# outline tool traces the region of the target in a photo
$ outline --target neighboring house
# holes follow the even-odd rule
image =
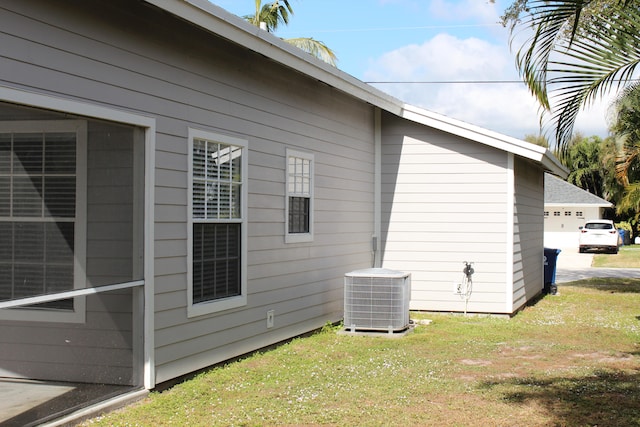
[[[343,319],[344,273],[374,266],[404,270],[413,274],[412,309],[463,311],[463,301],[452,290],[462,273],[463,261],[474,261],[473,292],[468,307],[470,312],[512,314],[543,289],[543,172],[566,175],[566,171],[546,149],[406,105],[202,0],[66,0],[8,0],[0,8],[2,56],[0,66],[0,288],[0,376],[135,385],[148,387]]]
[[[544,205],[544,246],[551,248],[572,248],[577,250],[578,246],[579,229],[588,219],[602,219],[605,209],[613,207],[611,203],[591,193],[550,174],[545,174]]]

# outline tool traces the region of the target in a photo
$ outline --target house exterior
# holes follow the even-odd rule
[[[474,289],[468,311],[511,314],[542,290],[543,173],[567,174],[554,157],[542,148],[407,105],[306,54],[204,0],[28,1],[8,0],[0,8],[2,56],[0,70],[0,234],[6,244],[0,252],[0,377],[124,384],[145,388],[341,320],[343,313],[343,279],[346,272],[374,266],[411,271],[413,279],[412,309],[462,311],[461,299],[451,291],[466,261],[475,262]]]
[[[603,218],[605,209],[613,207],[613,204],[591,193],[550,174],[545,174],[544,195],[544,246],[551,248],[571,248],[577,250],[579,237],[579,227],[583,226],[587,220]]]

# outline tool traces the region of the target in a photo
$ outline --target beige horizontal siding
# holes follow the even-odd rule
[[[464,303],[460,296],[453,293],[454,283],[462,281],[463,260],[474,262],[473,291],[468,307],[469,311],[488,312],[504,312],[508,279],[506,275],[507,214],[507,154],[498,150],[386,115],[383,120],[382,228],[384,236],[383,267],[412,273],[411,308],[422,310],[463,311]]]
[[[544,208],[544,172],[539,168],[523,160],[515,158],[514,167],[515,200],[514,221],[514,250],[512,310],[516,310],[538,295],[542,291],[544,279],[543,254],[544,226],[543,212]]]

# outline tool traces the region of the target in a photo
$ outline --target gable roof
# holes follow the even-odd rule
[[[407,104],[388,94],[377,89],[291,45],[270,33],[250,24],[241,18],[228,12],[206,0],[143,0],[153,5],[209,32],[269,58],[287,67],[311,77],[372,105],[396,115],[431,127],[512,153],[540,163],[546,170],[565,178],[568,172],[549,151],[536,145],[432,112]]]
[[[544,198],[545,205],[577,205],[584,206],[586,205],[602,207],[612,207],[613,204],[585,190],[547,173],[545,175]]]

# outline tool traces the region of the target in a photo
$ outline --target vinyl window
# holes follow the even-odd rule
[[[285,241],[288,243],[313,241],[313,210],[314,158],[312,154],[291,150],[287,150],[286,197],[286,226]]]
[[[195,130],[191,130],[189,135],[190,157],[190,195],[189,238],[190,242],[188,299],[190,317],[240,306],[246,304],[246,195],[247,145],[245,140]]]
[[[83,237],[85,227],[84,196],[84,176],[80,168],[86,156],[86,122],[68,120],[64,121],[19,121],[7,122],[0,125],[0,234],[2,241],[0,248],[0,300],[10,300],[43,295],[82,288],[85,251]],[[3,318],[19,320],[80,321],[84,318],[84,300],[80,298],[71,298],[21,308],[3,313]]]

